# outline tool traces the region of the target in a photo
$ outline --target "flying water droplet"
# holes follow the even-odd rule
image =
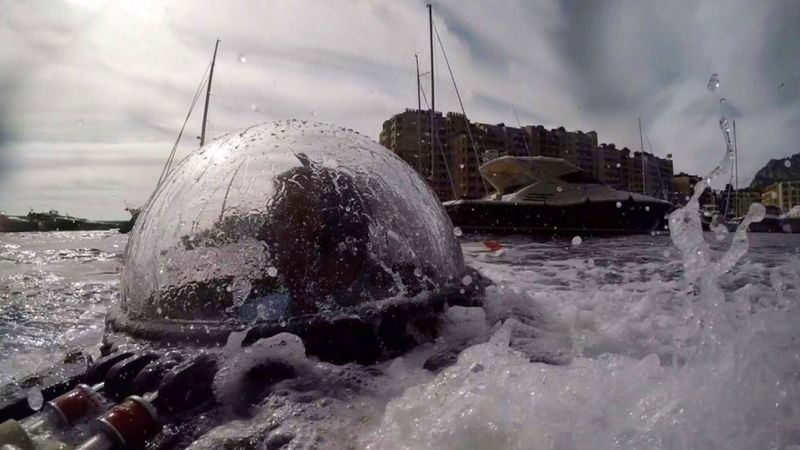
[[[238,58],[239,62],[244,64],[245,63],[247,62],[247,59],[245,55],[243,54],[239,54]]]
[[[453,234],[456,236],[462,236],[463,232],[460,227],[455,227],[453,230]]]
[[[572,245],[575,247],[580,246],[582,243],[582,238],[579,236],[574,236],[571,241]]]
[[[726,133],[730,132],[729,122],[727,118],[726,117],[722,117],[719,122],[720,127],[722,131]]]
[[[39,411],[42,407],[44,403],[43,395],[40,389],[34,387],[29,390],[27,394],[27,402],[29,407],[34,411]]]
[[[720,86],[720,82],[719,77],[717,73],[713,73],[710,78],[707,86],[709,91],[713,92],[714,91]]]

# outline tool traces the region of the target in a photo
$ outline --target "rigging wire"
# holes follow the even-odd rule
[[[180,141],[183,133],[196,103],[202,92],[207,82],[207,75],[210,68],[211,64],[210,62],[198,87],[185,119],[165,165],[159,177],[156,187],[156,189],[163,183],[170,170]]]
[[[532,154],[528,145],[524,130],[523,130],[518,116],[517,111],[514,104],[512,102],[512,109],[514,113],[518,126],[522,134],[523,141],[527,152],[528,156],[532,156]]]
[[[450,184],[454,200],[458,199],[457,191],[453,179],[452,175],[450,171],[449,165],[445,156],[442,145],[437,132],[436,134],[436,143],[440,151],[440,153],[443,159]],[[420,90],[427,109],[430,109],[424,89],[420,84]],[[433,169],[431,167],[431,172]]]
[[[661,192],[665,200],[668,200],[667,195],[667,190],[664,184],[663,178],[660,169],[657,164],[656,171],[658,175],[661,188]],[[655,154],[655,151],[650,141],[647,133],[645,128],[642,128],[643,133],[650,149],[653,154]],[[642,157],[645,158],[644,151]]]
[[[449,72],[454,86],[455,91],[462,113],[466,119],[467,117],[452,69],[437,28],[435,22],[432,21],[434,30],[445,60]],[[481,165],[476,144],[472,134],[469,122],[467,125],[467,131],[470,142],[472,146],[477,166]],[[488,194],[489,190],[485,180],[481,176],[481,180],[484,188],[484,192]]]

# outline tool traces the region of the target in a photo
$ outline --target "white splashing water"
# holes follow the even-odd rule
[[[588,264],[583,258],[562,262],[534,261],[528,269],[479,260],[476,266],[499,285],[487,290],[487,302],[513,303],[516,309],[541,308],[568,328],[572,341],[572,361],[563,367],[530,362],[528,357],[512,348],[508,323],[492,322],[493,314],[487,314],[487,323],[495,333],[490,340],[462,351],[456,364],[426,383],[415,386],[389,403],[381,423],[360,442],[368,449],[479,449],[483,448],[602,449],[634,448],[709,449],[795,448],[800,442],[800,352],[796,343],[800,337],[796,324],[800,317],[797,298],[788,299],[782,291],[799,292],[800,276],[791,272],[800,267],[798,257],[774,263],[779,266],[770,272],[770,287],[765,288],[758,280],[764,264],[742,260],[748,249],[747,226],[764,218],[764,206],[753,204],[724,252],[704,241],[697,200],[709,183],[728,170],[732,161],[729,129],[725,120],[720,123],[727,148],[720,164],[696,186],[688,205],[670,215],[671,238],[680,255],[683,277],[663,281],[661,264],[654,264],[649,278],[641,279],[619,267]],[[627,281],[613,283],[611,276],[626,277]],[[510,247],[509,260],[515,257],[515,248]],[[560,288],[547,289],[557,281]],[[660,255],[671,260],[671,252]]]

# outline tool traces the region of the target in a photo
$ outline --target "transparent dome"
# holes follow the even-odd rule
[[[390,297],[414,295],[424,290],[435,290],[459,278],[464,269],[462,252],[453,234],[451,222],[426,182],[397,156],[360,134],[334,126],[296,121],[257,125],[219,138],[185,158],[162,185],[139,216],[128,243],[121,282],[122,310],[132,320],[236,320],[248,322],[317,313]]]

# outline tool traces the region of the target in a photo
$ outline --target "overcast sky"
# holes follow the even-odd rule
[[[423,72],[428,70],[427,10],[423,1],[352,1],[280,0],[237,2],[192,1],[0,0],[0,211],[15,213],[54,208],[74,215],[95,218],[123,218],[125,204],[137,206],[150,194],[210,59],[216,37],[221,39],[208,125],[211,137],[260,122],[289,118],[317,120],[352,128],[377,139],[383,120],[417,103],[413,54],[419,53]],[[746,184],[767,160],[800,152],[800,2],[791,0],[650,1],[632,0],[600,1],[479,1],[448,0],[434,2],[434,17],[455,73],[469,118],[476,121],[516,125],[512,104],[522,123],[598,131],[600,141],[639,149],[637,117],[641,117],[647,134],[646,149],[662,156],[672,152],[676,171],[709,172],[722,155],[719,97],[726,97],[725,113],[736,120],[740,153],[740,184]],[[453,112],[459,108],[441,54],[437,55],[437,108]],[[202,109],[197,108],[180,148],[179,158],[196,148]],[[711,73],[719,73],[721,87],[713,93],[706,88]]]

